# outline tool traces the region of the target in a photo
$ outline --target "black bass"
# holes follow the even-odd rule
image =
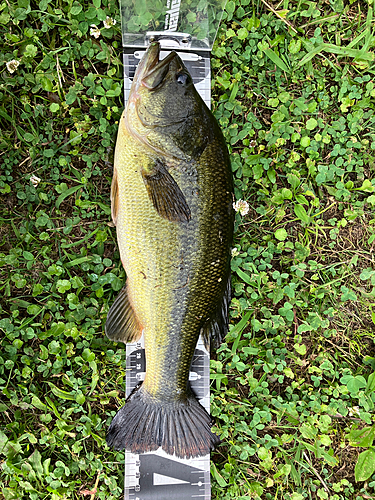
[[[144,382],[133,391],[112,421],[107,436],[108,445],[138,453],[152,451],[161,446],[167,453],[186,458],[205,455],[220,441],[211,431],[211,418],[195,397],[188,382],[190,365],[199,335],[218,344],[228,330],[228,307],[230,300],[230,251],[233,229],[233,189],[229,155],[220,129],[214,117],[197,92],[190,76],[179,56],[174,51],[159,62],[160,45],[153,41],[138,66],[128,101],[119,125],[111,191],[112,217],[116,227],[121,259],[127,275],[126,284],[109,311],[106,326],[106,335],[115,342],[135,342],[144,331],[146,360],[146,374]]]

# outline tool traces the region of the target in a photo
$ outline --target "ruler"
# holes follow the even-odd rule
[[[124,500],[210,500],[211,496],[210,471],[210,453],[203,457],[184,459],[169,455],[160,448],[153,452],[138,455],[125,451],[125,487]],[[210,52],[201,50],[183,51],[175,49],[191,75],[196,88],[209,108],[211,103],[211,89]],[[193,357],[189,378],[192,389],[201,404],[209,412],[210,394],[210,381],[209,354],[200,337]],[[146,368],[146,361],[143,336],[138,342],[126,345],[126,397],[144,379]],[[132,82],[136,68],[145,51],[145,48],[133,48],[125,47],[123,56],[124,68],[124,88],[125,104],[128,100]],[[171,52],[172,47],[163,48],[162,40],[159,40],[161,44],[160,60]]]

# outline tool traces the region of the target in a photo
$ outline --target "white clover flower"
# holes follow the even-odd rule
[[[108,29],[109,28],[110,28],[116,24],[116,20],[108,16],[107,16],[105,21],[103,21],[104,27]]]
[[[90,35],[97,39],[100,35],[101,34],[100,30],[97,26],[93,24],[90,28]]]
[[[243,216],[247,215],[249,211],[249,206],[248,202],[241,199],[234,203],[233,202],[233,207],[236,212],[238,212]]]
[[[359,415],[360,411],[359,406],[355,406],[351,408],[350,407],[348,412],[349,416],[354,417],[360,416]]]
[[[17,60],[13,60],[7,62],[6,65],[7,68],[10,73],[14,73],[20,64],[21,63]]]
[[[237,247],[235,247],[231,249],[231,253],[232,257],[238,256],[239,254],[239,249],[238,251]]]
[[[37,187],[41,180],[40,178],[34,175],[33,174],[30,178],[30,182],[35,186],[33,187]]]

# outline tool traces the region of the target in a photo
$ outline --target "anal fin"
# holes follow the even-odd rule
[[[229,318],[228,320],[229,307],[231,299],[231,274],[229,273],[225,289],[221,301],[219,301],[217,306],[212,315],[206,321],[201,330],[201,334],[206,348],[217,348],[223,340],[229,329]]]
[[[137,318],[128,297],[127,288],[125,285],[113,303],[108,313],[105,328],[105,332],[108,338],[113,341],[127,343],[136,341],[141,337],[142,331],[142,327]]]

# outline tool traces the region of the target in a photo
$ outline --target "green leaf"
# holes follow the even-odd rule
[[[294,212],[295,214],[303,223],[308,224],[309,224],[310,220],[310,218],[307,213],[303,205],[302,205],[299,204],[294,206]]]
[[[189,12],[186,17],[187,19],[187,21],[191,22],[189,23],[194,23],[196,20],[197,16],[195,12]]]
[[[272,168],[271,168],[267,170],[267,176],[272,183],[275,184],[276,180],[276,173],[274,169]]]
[[[291,494],[290,500],[304,500],[305,497],[302,494],[295,492]]]
[[[44,11],[46,11],[48,6],[49,0],[41,0],[39,3],[39,10]]]
[[[236,271],[239,277],[248,284],[251,284],[251,279],[249,275],[238,268],[237,271]]]
[[[228,486],[227,482],[225,480],[222,476],[218,471],[214,462],[211,462],[211,473],[218,483],[221,488]]]
[[[241,40],[245,40],[247,37],[249,33],[247,29],[245,28],[240,28],[237,32],[237,37]]]
[[[295,190],[299,187],[300,183],[300,179],[297,175],[290,173],[286,175],[289,183],[293,189],[294,190]]]
[[[5,111],[4,107],[1,107],[0,110],[0,116],[7,120],[7,121],[12,122],[13,120],[11,116]]]
[[[252,17],[248,20],[247,25],[247,29],[250,30],[252,29],[250,28],[258,28],[260,24],[260,20],[255,16],[255,11],[254,9]]]
[[[375,391],[375,372],[373,372],[373,373],[369,375],[366,387],[366,394],[370,393]]]
[[[40,84],[41,84],[43,90],[50,92],[53,90],[53,86],[51,81],[50,79],[46,77],[42,77],[40,80]]]
[[[341,286],[340,288],[343,293],[342,293],[341,297],[341,301],[344,302],[349,300],[356,301],[357,299],[357,297],[355,293],[351,290],[344,286]]]
[[[32,398],[32,405],[40,410],[45,411],[47,410],[47,406],[41,402],[41,401],[38,397],[34,395]]]
[[[362,280],[366,280],[370,279],[375,272],[372,268],[365,268],[360,275],[360,279]]]
[[[299,333],[303,333],[307,331],[311,331],[315,329],[309,324],[303,323],[299,325],[297,331]]]
[[[8,488],[4,488],[2,489],[2,493],[4,496],[4,500],[19,500],[19,493],[18,493],[12,489]],[[1,22],[1,15],[0,17],[0,24]],[[6,24],[8,23],[4,23],[2,24]]]
[[[273,476],[274,478],[275,479],[282,476],[282,475],[286,476],[290,474],[292,468],[290,464],[284,464],[277,473]]]
[[[350,99],[347,97],[346,97],[342,99],[342,103],[340,106],[341,111],[344,113],[348,112],[348,108],[354,105],[355,101],[355,99]]]
[[[363,447],[368,447],[372,445],[375,437],[375,426],[367,427],[360,429],[353,427],[349,435],[350,446]]]
[[[57,113],[55,112],[59,111],[60,107],[58,103],[51,103],[49,108],[52,113]]]
[[[233,14],[235,9],[235,2],[232,0],[231,0],[227,2],[225,9],[228,13]]]
[[[305,196],[300,194],[295,196],[296,200],[299,204],[304,204],[308,206],[309,204]]]
[[[84,395],[80,390],[76,395],[75,397],[75,401],[79,404],[82,405],[85,401],[86,399]]]
[[[361,376],[357,376],[355,377],[351,377],[347,383],[347,387],[350,393],[355,394],[357,394],[359,390],[365,388],[366,386],[366,380]]]
[[[250,347],[243,347],[242,350],[245,354],[250,355],[257,355],[259,351],[259,349],[258,348]]]
[[[6,456],[11,458],[15,456],[22,449],[21,445],[17,442],[10,441],[8,437],[0,430],[0,454],[2,454]]]
[[[287,367],[283,369],[283,373],[284,373],[286,377],[293,379],[294,379],[295,375],[293,371],[291,370],[292,369]]]
[[[375,188],[374,187],[369,179],[365,179],[363,182],[361,187],[357,189],[367,192],[373,192]]]
[[[24,54],[25,58],[26,57],[34,58],[36,56],[37,52],[37,48],[35,45],[31,44],[29,44],[28,46],[27,44]]]
[[[74,87],[70,87],[68,92],[66,93],[65,98],[67,104],[70,105],[74,103],[77,99],[77,91]]]
[[[70,11],[71,15],[77,15],[81,12],[83,7],[81,3],[77,1],[75,1],[72,6]]]
[[[263,50],[264,52],[267,56],[278,68],[287,73],[291,72],[290,71],[288,67],[284,62],[272,49],[268,48]]]
[[[53,393],[56,396],[61,399],[73,401],[75,401],[75,395],[72,394],[62,390],[57,387],[52,383],[51,382],[47,382],[49,385]]]
[[[318,124],[317,120],[313,118],[310,118],[306,123],[306,127],[308,130],[312,130],[316,128]]]
[[[41,461],[41,456],[40,452],[36,449],[29,458],[28,460],[31,465],[39,478],[40,479],[42,479],[43,475],[43,467]]]
[[[238,91],[239,85],[238,81],[236,80],[233,84],[232,90],[229,98],[229,102],[234,101]]]
[[[90,388],[90,392],[89,394],[91,395],[95,389],[97,384],[99,380],[99,373],[97,371],[93,371],[92,379],[91,381]]]
[[[25,259],[26,260],[30,261],[34,260],[34,258],[32,254],[33,253],[31,253],[27,251],[23,251],[23,256]]]
[[[25,141],[30,142],[32,142],[35,137],[33,134],[26,132],[23,137]]]
[[[91,262],[93,258],[92,256],[82,256],[84,257],[79,257],[67,263],[66,266],[67,267],[77,266],[78,265],[85,262]]]
[[[58,290],[60,293],[64,293],[69,290],[71,289],[71,284],[69,280],[62,279],[64,280],[58,280],[56,285]]]
[[[241,334],[244,329],[247,325],[250,317],[252,313],[252,311],[248,311],[236,325],[230,330],[229,334],[230,334],[232,338],[235,338],[235,340],[232,347],[232,352],[235,353],[237,349],[239,341],[241,337]]]
[[[283,199],[292,199],[293,195],[292,191],[291,190],[287,188],[283,188],[281,191],[281,192]]]
[[[291,42],[289,44],[288,49],[291,54],[295,54],[299,52],[301,48],[301,40],[299,39],[294,39],[296,40],[291,40]]]
[[[61,194],[60,195],[56,201],[56,207],[58,210],[62,202],[72,194],[79,190],[81,187],[82,189],[82,185],[77,185],[79,186],[74,186],[68,189]]]
[[[285,240],[288,236],[288,235],[287,231],[283,228],[279,228],[281,229],[277,229],[274,234],[275,234],[275,238],[279,240],[280,241],[285,241]]]
[[[333,53],[343,57],[353,57],[351,58],[359,57],[363,60],[374,61],[374,54],[369,51],[365,53],[358,49],[351,49],[344,47],[326,43],[322,43],[313,48],[311,42],[305,42],[305,46],[307,44],[308,52],[300,61],[297,66],[297,68],[307,63],[313,59],[317,55],[322,52]]]
[[[375,471],[375,448],[371,448],[359,454],[358,460],[355,467],[355,479],[358,483],[358,481],[365,481],[370,478]]]
[[[54,149],[50,148],[48,148],[43,151],[43,156],[44,156],[48,158],[52,158],[53,157],[55,153]]]
[[[40,306],[36,304],[31,304],[31,305],[27,307],[27,311],[31,316],[35,316],[40,313],[42,309],[41,306]]]
[[[298,353],[299,354],[303,356],[306,354],[307,350],[306,345],[303,344],[301,345],[297,343],[293,345],[295,349]]]

